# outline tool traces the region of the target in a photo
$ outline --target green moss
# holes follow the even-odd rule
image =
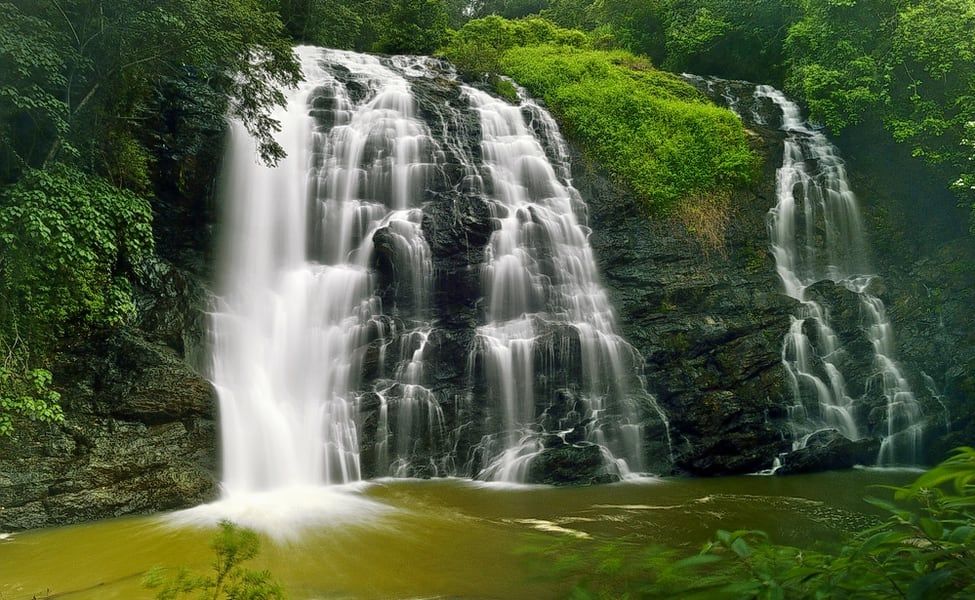
[[[500,60],[501,69],[534,95],[542,98],[559,119],[568,134],[583,144],[586,151],[616,178],[630,186],[645,202],[651,213],[669,213],[683,200],[729,190],[750,181],[756,174],[757,159],[748,146],[744,127],[737,116],[710,103],[693,88],[677,77],[654,69],[647,59],[622,51],[604,51],[552,45],[510,48]]]
[[[569,47],[588,47],[591,39],[581,31],[562,28],[545,19],[535,17],[513,20],[506,19],[496,15],[486,17],[470,21],[458,30],[450,32],[449,43],[437,53],[452,62],[463,75],[474,78],[486,75],[495,75],[501,72],[500,61],[506,51],[519,46],[530,46],[549,43]]]
[[[494,77],[491,81],[492,87],[495,94],[511,103],[517,103],[519,100],[518,92],[514,84],[512,84],[509,80],[498,77]]]

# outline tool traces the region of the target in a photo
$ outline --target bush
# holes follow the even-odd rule
[[[51,390],[51,373],[44,368],[45,360],[58,338],[71,328],[115,326],[125,321],[135,310],[127,274],[154,252],[149,202],[94,176],[90,176],[65,165],[56,165],[48,170],[28,170],[19,182],[0,190],[0,304],[0,348],[3,352],[0,377],[0,434],[9,434],[14,416],[53,422],[61,419],[57,393]]]
[[[449,42],[439,53],[452,62],[461,74],[473,78],[478,78],[491,74],[498,74],[502,72],[501,57],[510,49],[521,46],[531,46],[549,43],[564,46],[580,48],[588,47],[590,42],[588,36],[581,31],[562,28],[545,19],[534,17],[516,20],[510,20],[494,15],[470,21],[459,30],[451,32]]]
[[[748,146],[744,126],[735,115],[708,102],[692,87],[675,76],[654,69],[647,60],[623,51],[601,51],[548,45],[510,49],[502,60],[502,70],[533,94],[542,98],[558,117],[569,135],[579,140],[591,156],[605,166],[612,175],[635,190],[654,214],[670,213],[684,199],[725,195],[732,188],[750,181],[756,174],[756,158]]]
[[[4,356],[4,361],[0,368],[0,437],[12,434],[15,417],[44,422],[62,422],[63,414],[59,405],[60,395],[51,389],[52,377],[50,371],[43,369],[34,369],[30,367],[29,358],[20,345],[10,346],[0,339],[3,344],[0,349]]]
[[[4,333],[16,331],[23,337],[46,341],[59,334],[68,322],[77,320],[95,326],[108,326],[120,324],[133,313],[134,307],[126,274],[152,254],[154,248],[151,227],[151,208],[146,200],[94,176],[88,175],[64,165],[57,165],[49,169],[29,171],[21,181],[0,191],[0,238],[5,249],[0,261],[0,318]]]
[[[971,597],[975,592],[975,448],[960,448],[952,457],[923,475],[910,486],[887,488],[893,492],[893,501],[867,499],[890,515],[883,523],[853,534],[843,546],[832,552],[776,545],[762,531],[717,532],[715,540],[707,544],[698,555],[684,557],[670,549],[611,543],[592,548],[567,550],[566,545],[530,550],[534,555],[554,560],[559,576],[569,577],[576,583],[573,598],[668,598],[678,594],[681,598],[775,599],[783,598],[932,599]]]
[[[260,541],[256,532],[241,528],[224,520],[219,526],[220,530],[211,545],[215,555],[212,574],[206,575],[194,574],[184,567],[178,569],[170,577],[163,568],[154,569],[146,574],[143,583],[147,588],[159,590],[156,595],[157,600],[173,600],[190,597],[206,600],[283,600],[286,596],[281,585],[274,580],[268,571],[256,571],[245,568],[242,564],[258,556],[260,549]]]

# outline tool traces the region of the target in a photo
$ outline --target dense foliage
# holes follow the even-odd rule
[[[975,593],[975,449],[962,448],[946,461],[926,473],[909,486],[891,489],[894,501],[866,499],[889,515],[882,523],[854,533],[839,547],[827,551],[774,544],[765,533],[754,531],[721,532],[696,555],[687,556],[670,549],[617,542],[582,548],[575,542],[529,549],[531,553],[553,563],[559,576],[575,580],[572,598],[696,598],[761,599],[806,598],[910,599],[968,597]]]
[[[905,144],[931,167],[932,175],[957,191],[962,202],[975,208],[975,162],[972,158],[970,133],[975,113],[975,0],[612,0],[551,0],[527,3],[513,0],[474,4],[479,14],[494,13],[511,17],[533,14],[543,16],[562,26],[580,28],[635,53],[645,55],[665,69],[744,79],[781,85],[809,107],[812,117],[838,133],[855,124],[869,131],[885,131],[891,143]]]
[[[590,47],[590,38],[581,31],[562,28],[547,20],[535,17],[517,20],[509,20],[493,15],[470,21],[460,29],[451,33],[450,43],[439,52],[454,64],[458,71],[467,76],[475,78],[499,74],[505,71],[501,59],[511,48],[547,44],[576,48]]]
[[[215,555],[212,573],[206,575],[194,573],[183,567],[177,569],[172,574],[161,568],[150,571],[144,579],[144,586],[157,590],[156,595],[157,600],[177,600],[181,598],[192,598],[202,600],[283,600],[286,596],[280,584],[274,580],[268,571],[258,571],[246,568],[243,564],[255,558],[260,553],[260,539],[256,533],[223,520],[211,545]]]
[[[283,101],[282,87],[295,84],[300,74],[291,43],[273,6],[262,0],[134,0],[120,3],[97,0],[16,1],[0,3],[0,181],[0,348],[4,356],[0,371],[0,434],[9,433],[14,418],[60,419],[49,363],[61,337],[85,330],[119,326],[135,312],[130,290],[140,265],[153,256],[152,210],[145,196],[174,179],[179,190],[188,173],[194,170],[204,149],[215,146],[227,113],[240,120],[259,141],[264,159],[273,162],[283,153],[272,137],[277,128],[270,111]]]
[[[461,27],[469,13],[467,0],[307,0],[282,0],[281,13],[287,28],[296,41],[333,48],[404,54],[430,54],[442,44],[448,34],[448,27]]]
[[[696,90],[678,78],[652,68],[646,61],[624,51],[599,51],[545,45],[514,48],[501,59],[505,71],[535,95],[544,99],[552,111],[560,117],[569,134],[581,141],[590,153],[616,177],[628,183],[657,212],[671,212],[680,202],[711,194],[719,194],[748,181],[754,172],[755,159],[747,144],[744,128],[736,116],[703,100]]]
[[[0,434],[10,433],[13,415],[48,421],[61,417],[56,405],[58,394],[50,389],[51,373],[31,359],[29,352],[51,348],[69,325],[118,325],[134,312],[130,284],[126,275],[152,253],[151,212],[147,200],[60,163],[45,170],[29,170],[21,180],[0,190],[0,240],[4,247],[0,259],[0,341],[6,356],[0,370]]]

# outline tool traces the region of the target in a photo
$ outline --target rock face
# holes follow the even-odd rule
[[[607,472],[601,449],[595,444],[580,442],[575,444],[562,443],[546,449],[532,461],[530,466],[529,479],[537,483],[552,485],[588,485],[614,482],[620,480],[618,475]]]
[[[869,465],[873,464],[880,449],[880,441],[876,439],[863,439],[856,441],[850,440],[835,430],[824,430],[810,435],[804,447],[783,456],[781,467],[775,471],[777,475],[787,475],[848,468],[858,465]]]
[[[927,253],[916,255],[914,261],[893,270],[889,279],[893,305],[891,316],[898,324],[897,348],[906,363],[912,366],[912,373],[919,388],[928,398],[929,425],[925,433],[925,446],[928,463],[933,464],[944,459],[954,447],[975,445],[975,412],[972,408],[975,397],[975,321],[972,317],[972,308],[975,304],[975,247],[972,238],[962,237],[949,241]]]
[[[975,322],[971,310],[975,303],[975,238],[969,230],[970,216],[968,209],[956,206],[958,200],[938,183],[941,179],[933,176],[902,148],[878,145],[874,132],[855,130],[840,139],[840,147],[849,158],[854,187],[860,192],[866,220],[872,228],[875,259],[884,275],[882,296],[895,329],[898,357],[925,409],[924,448],[928,465],[940,462],[954,447],[975,445]]]
[[[59,380],[68,384],[61,390],[66,422],[56,426],[27,423],[19,424],[12,437],[0,440],[0,530],[14,530],[86,521],[108,517],[187,507],[215,496],[216,446],[213,393],[210,384],[191,371],[173,349],[147,339],[134,330],[124,330],[71,347],[60,358]]]
[[[205,203],[192,202],[174,190],[163,189],[154,201],[156,236],[161,259],[143,266],[135,296],[138,314],[134,323],[120,330],[91,333],[79,339],[67,340],[52,369],[66,419],[60,426],[19,421],[11,438],[0,437],[0,531],[5,531],[61,525],[111,517],[189,507],[216,497],[218,436],[216,431],[215,396],[212,386],[189,365],[203,365],[206,263],[209,240]]]
[[[592,243],[625,336],[643,355],[648,389],[655,394],[669,417],[677,472],[706,475],[754,472],[769,466],[777,455],[788,448],[784,433],[785,407],[790,394],[781,360],[782,336],[788,328],[795,303],[783,294],[769,251],[764,217],[774,201],[775,169],[781,159],[781,139],[775,131],[765,130],[754,137],[754,147],[764,158],[764,174],[756,188],[740,191],[731,201],[733,213],[723,249],[708,249],[679,221],[647,218],[640,202],[577,155],[573,159],[574,183],[589,204]]]

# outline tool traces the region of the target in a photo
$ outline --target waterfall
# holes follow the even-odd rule
[[[781,128],[785,133],[783,162],[777,173],[776,206],[770,211],[769,230],[777,271],[788,295],[802,303],[783,342],[783,361],[792,383],[796,404],[789,410],[798,448],[818,429],[834,428],[853,441],[869,434],[868,413],[847,391],[847,377],[843,374],[842,346],[831,324],[829,312],[806,292],[811,285],[828,279],[859,297],[861,322],[873,351],[873,369],[866,386],[879,386],[887,405],[878,465],[917,464],[922,440],[922,411],[896,359],[893,332],[883,301],[871,292],[876,275],[869,268],[865,236],[856,198],[850,187],[843,161],[825,135],[804,121],[797,105],[770,86],[758,86],[754,93],[756,101],[768,100],[781,111]]]
[[[644,396],[662,421],[667,422],[638,379],[639,354],[618,335],[612,310],[600,281],[585,227],[577,220],[576,211],[584,211],[584,204],[569,180],[564,143],[551,116],[522,94],[521,105],[513,105],[470,87],[464,92],[479,115],[482,133],[481,150],[491,192],[489,202],[491,214],[498,224],[489,241],[484,277],[488,320],[478,329],[479,351],[494,400],[501,407],[503,435],[500,440],[486,439],[487,459],[482,476],[507,481],[525,481],[529,464],[546,446],[536,419],[540,403],[544,415],[557,386],[578,392],[577,403],[569,410],[586,425],[584,439],[601,446],[611,470],[618,475],[644,470],[641,421],[636,399]],[[566,348],[578,343],[577,363],[567,359]],[[573,430],[559,422],[554,429],[562,438]],[[573,368],[578,369],[578,381],[571,381]],[[555,164],[546,152],[546,145],[554,156]]]
[[[421,211],[416,205],[430,157],[429,131],[417,117],[406,80],[371,56],[298,48],[305,82],[290,92],[286,108],[277,115],[283,126],[278,138],[288,157],[275,168],[255,164],[253,141],[235,125],[228,155],[225,197],[228,208],[226,263],[218,306],[212,315],[213,349],[212,379],[220,397],[225,487],[229,493],[256,491],[290,485],[316,485],[359,480],[361,472],[355,401],[367,353],[390,334],[391,323],[383,317],[370,268],[378,231],[394,249],[414,313],[423,314],[432,274],[430,253],[420,230]],[[420,391],[422,367],[414,356],[423,334],[404,336],[403,353],[410,355],[410,364],[399,373],[410,409],[420,412],[431,399]],[[356,88],[342,83],[321,64],[326,59],[342,62]],[[358,104],[351,93],[353,89],[369,97]]]
[[[665,421],[642,382],[642,357],[620,337],[588,243],[584,203],[571,185],[565,145],[551,116],[529,98],[512,105],[459,83],[446,65],[424,57],[382,57],[299,46],[304,81],[286,93],[287,104],[274,115],[282,125],[276,138],[288,155],[275,167],[258,164],[255,143],[239,123],[232,123],[221,188],[225,215],[218,283],[210,315],[211,377],[220,401],[224,496],[234,497],[284,488],[346,483],[377,476],[466,476],[508,481],[532,481],[531,464],[550,448],[596,449],[606,474],[617,476],[646,470],[646,425]],[[480,291],[457,293],[458,277],[482,271]]]

